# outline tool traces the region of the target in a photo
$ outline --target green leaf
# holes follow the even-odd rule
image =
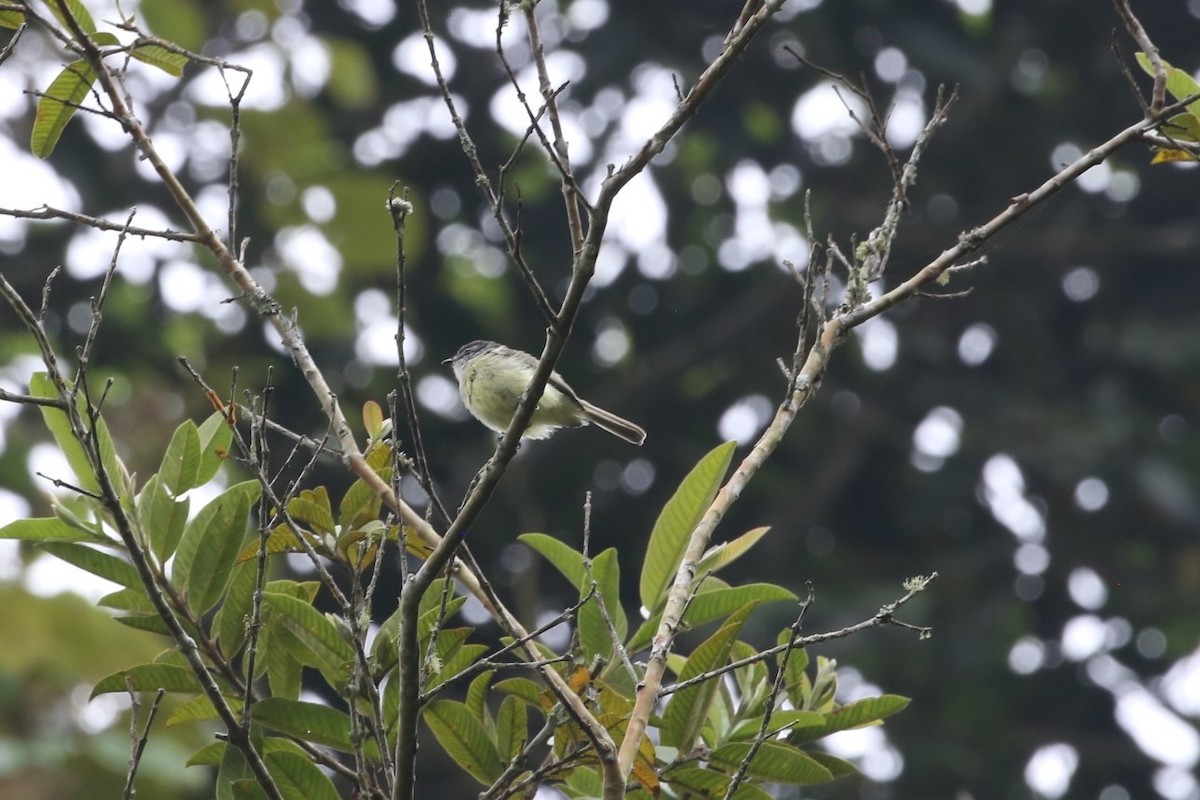
[[[617,632],[618,639],[622,640],[627,632],[627,621],[619,600],[619,568],[616,549],[610,547],[592,560],[592,573],[606,608]],[[597,657],[610,659],[614,646],[613,635],[603,617],[596,597],[592,597],[578,612],[578,625],[581,643],[588,662]],[[581,598],[590,591],[590,585],[579,586]],[[588,584],[585,576],[584,583]]]
[[[134,691],[155,691],[161,688],[169,692],[184,692],[193,694],[200,691],[199,683],[190,668],[175,665],[151,663],[136,666],[111,674],[97,683],[89,697],[93,698],[102,694],[128,691],[127,678]]]
[[[1162,59],[1166,80],[1166,88],[1169,94],[1177,101],[1200,94],[1200,84],[1189,73],[1173,66]],[[1143,53],[1139,52],[1134,55],[1141,67],[1150,75],[1154,76],[1154,69],[1150,58]],[[1187,104],[1187,112],[1194,116],[1200,117],[1200,99]]]
[[[586,572],[584,568],[582,554],[558,539],[543,533],[528,533],[519,535],[517,539],[533,549],[544,557],[577,589],[582,589],[586,580]]]
[[[474,678],[468,688],[466,699],[466,704],[470,712],[481,719],[485,719],[486,709],[486,699],[491,682],[496,675],[496,671],[486,671]]]
[[[264,627],[259,633],[258,646],[260,657],[259,663],[264,664],[271,690],[272,696],[293,700],[298,700],[302,687],[302,679],[303,665],[283,642],[287,634],[281,632],[277,635],[273,635],[270,630]]]
[[[721,683],[720,679],[712,679],[683,689],[671,695],[663,715],[662,743],[676,748],[682,753],[690,753],[699,736]],[[730,651],[746,619],[756,604],[751,603],[736,612],[708,639],[697,647],[688,658],[678,677],[680,683],[724,665],[728,660]]]
[[[878,697],[868,698],[853,702],[825,714],[825,724],[818,728],[802,728],[787,738],[792,744],[800,744],[818,739],[839,731],[876,724],[903,709],[912,701],[908,698],[897,695],[884,694]]]
[[[264,607],[274,635],[279,632],[276,628],[283,628],[303,649],[298,652],[292,648],[292,654],[303,663],[316,667],[333,682],[340,677],[343,681],[354,658],[354,652],[351,646],[343,637],[335,624],[309,604],[300,599],[267,591],[264,595]]]
[[[378,518],[382,507],[382,499],[371,486],[359,478],[352,484],[343,497],[339,507],[339,515],[338,520],[343,531],[355,530],[370,521]],[[390,479],[391,468],[383,470],[381,476],[386,480]]]
[[[749,603],[794,602],[798,599],[795,594],[777,585],[762,583],[756,583],[740,586],[716,589],[696,594],[683,617],[684,622],[690,626],[696,626],[727,615]]]
[[[700,798],[723,798],[730,780],[729,776],[715,770],[696,767],[683,767],[671,770],[663,777],[668,785],[678,790],[680,796],[694,795]],[[743,783],[733,795],[734,800],[770,800],[771,796],[764,790],[750,783]]]
[[[171,727],[178,724],[189,722],[212,721],[220,718],[210,699],[205,695],[201,694],[194,697],[177,706],[165,722],[166,727]],[[244,702],[239,698],[225,696],[225,701],[232,711],[236,714],[241,712]]]
[[[24,15],[18,11],[6,11],[0,11],[0,27],[12,29],[18,29],[24,22]]]
[[[496,690],[517,698],[534,707],[541,707],[541,701],[543,694],[542,686],[526,678],[511,678],[500,681],[494,685]]]
[[[212,624],[212,632],[227,657],[233,657],[245,639],[246,627],[250,620],[258,565],[252,561],[233,566],[224,602],[218,608]]]
[[[85,545],[66,542],[55,542],[45,541],[38,544],[39,549],[90,573],[127,587],[141,587],[142,583],[136,569],[126,560]]]
[[[312,761],[308,756],[285,751],[280,751],[265,754],[264,760],[268,769],[285,800],[340,800],[340,796],[329,779]]]
[[[690,535],[713,500],[731,460],[737,442],[729,441],[715,448],[702,458],[683,481],[661,512],[651,534],[639,584],[641,604],[651,612],[657,611],[673,580],[684,553]]]
[[[232,430],[221,413],[215,412],[197,429],[200,437],[202,462],[195,480],[195,486],[201,486],[207,483],[214,477],[227,456],[232,440]]]
[[[66,66],[46,89],[38,103],[31,135],[31,150],[37,157],[45,159],[51,155],[65,128],[77,111],[79,106],[87,96],[96,77],[94,70],[88,61],[81,59]],[[49,411],[57,414],[61,412],[43,407],[43,416]]]
[[[786,784],[809,785],[831,781],[834,777],[829,770],[803,751],[782,743],[767,741],[762,743],[747,769],[747,775],[760,780]],[[746,758],[752,745],[748,742],[732,742],[714,749],[710,756],[710,764],[732,771]]]
[[[194,753],[187,761],[185,766],[219,766],[223,760],[226,743],[221,741],[217,741],[209,744]]]
[[[186,594],[190,606],[196,613],[204,613],[216,603],[223,591],[243,542],[251,505],[261,494],[261,486],[256,479],[234,485],[209,502],[186,526],[179,543],[172,571],[172,579],[178,589]]]
[[[90,460],[74,434],[66,413],[55,408],[43,406],[40,408],[44,421],[75,475],[81,488],[93,494],[100,494],[100,487]],[[122,477],[125,471],[116,456],[112,440],[103,419],[97,419],[94,431],[89,431],[88,435],[97,439],[102,466],[106,469],[118,492],[122,492]],[[34,396],[44,398],[59,398],[57,387],[45,372],[32,374],[30,381],[30,393]],[[89,416],[83,392],[78,392],[75,397],[75,403],[85,427],[89,424]]]
[[[118,610],[147,614],[155,614],[155,609],[148,596],[141,587],[127,588],[116,591],[102,597],[97,601],[97,605]]]
[[[503,763],[497,751],[496,744],[488,735],[480,719],[474,716],[463,703],[447,700],[435,700],[424,708],[423,717],[435,737],[455,763],[483,785],[490,785],[503,771]]]
[[[323,535],[336,535],[336,530],[327,490],[325,486],[319,486],[312,490],[304,490],[290,500],[287,505],[288,513],[295,521],[305,523],[311,527],[316,533]]]
[[[352,753],[354,749],[350,736],[350,717],[345,713],[321,704],[292,700],[279,697],[270,697],[255,703],[251,710],[252,718],[265,727],[311,743],[326,746],[342,752]],[[365,740],[362,744],[367,755],[378,759],[378,747],[373,740]]]
[[[170,632],[163,621],[156,615],[128,615],[130,616],[114,617],[117,622],[131,628],[138,630],[146,631],[159,634],[165,636],[169,636]]]
[[[496,745],[501,762],[510,762],[519,754],[526,744],[528,733],[527,706],[515,697],[510,695],[502,700],[496,719]]]
[[[189,419],[180,424],[174,432],[163,458],[158,474],[162,483],[173,495],[177,496],[195,487],[201,464],[200,437],[195,423]]]
[[[714,573],[741,557],[752,547],[770,530],[769,525],[750,530],[733,540],[719,544],[709,548],[697,564],[696,575],[703,575]]]
[[[97,537],[58,518],[52,517],[17,520],[0,528],[0,539],[13,539],[31,541],[85,542],[98,542]]]
[[[1178,141],[1200,142],[1200,119],[1189,113],[1182,113],[1173,116],[1167,120],[1163,127],[1163,133]]]
[[[136,43],[130,53],[133,58],[159,69],[174,77],[182,77],[184,69],[189,62],[189,58],[182,54],[167,49],[159,45]]]
[[[136,510],[140,529],[147,534],[148,544],[160,563],[165,563],[175,552],[187,522],[190,505],[189,499],[175,500],[163,485],[160,475],[154,475],[147,482],[137,499]]]
[[[794,709],[778,709],[773,713],[768,726],[768,738],[772,738],[779,732],[806,729],[821,729],[825,723],[825,716],[817,712]],[[749,740],[757,736],[761,728],[761,716],[756,718],[743,721],[736,726],[727,737],[729,741]]]
[[[830,771],[834,778],[838,778],[847,776],[857,774],[858,770],[852,763],[822,751],[815,750],[811,752],[806,751],[809,756]]]
[[[87,9],[79,0],[65,0],[65,4],[70,15],[84,33],[90,36],[96,33],[97,29],[95,23]],[[65,17],[56,0],[46,0],[46,4],[52,13],[70,34],[72,30],[67,17]]]

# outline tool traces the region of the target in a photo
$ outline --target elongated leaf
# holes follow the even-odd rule
[[[247,481],[231,487],[208,503],[186,526],[177,550],[172,571],[172,579],[178,589],[184,592],[192,609],[198,613],[203,613],[212,607],[223,592],[238,553],[241,549],[251,505],[260,495],[261,487],[257,481]]]
[[[213,478],[228,455],[228,449],[232,441],[232,429],[221,414],[215,412],[199,426],[198,431],[200,437],[202,462],[196,477],[196,486],[201,486],[207,483]]]
[[[245,563],[236,565],[232,570],[224,602],[220,606],[213,620],[212,631],[226,657],[232,657],[243,643],[252,612],[253,595],[257,576],[257,563]]]
[[[100,494],[100,487],[90,460],[73,432],[67,415],[63,411],[43,405],[40,409],[44,421],[75,475],[81,488],[93,494]],[[119,493],[122,489],[121,475],[125,472],[116,456],[111,437],[103,420],[98,418],[95,430],[89,433],[96,438],[102,463]],[[46,373],[39,372],[32,375],[29,383],[31,395],[43,398],[58,398],[58,389]],[[86,426],[89,419],[83,394],[76,394],[75,402]]]
[[[709,548],[697,564],[696,575],[703,575],[716,572],[741,557],[751,548],[770,530],[769,526],[752,529],[731,541],[722,543]]]
[[[173,52],[157,44],[135,44],[131,54],[133,58],[157,68],[174,77],[182,77],[184,69],[189,62],[188,57],[179,53]]]
[[[280,524],[269,531],[265,544],[265,555],[275,555],[283,553],[302,553],[306,551],[296,532],[285,524]],[[240,564],[256,560],[262,543],[257,537],[252,537],[235,559],[235,563]]]
[[[144,590],[139,588],[127,588],[116,591],[102,597],[96,603],[104,607],[144,614],[155,614],[155,608]]]
[[[496,674],[496,671],[488,671],[480,674],[472,680],[468,689],[465,703],[472,714],[486,721],[487,716],[486,700],[490,685]]]
[[[528,738],[527,706],[515,697],[509,696],[503,699],[496,717],[497,751],[502,762],[510,762],[520,753]]]
[[[510,678],[498,682],[494,685],[496,690],[517,698],[534,707],[541,707],[545,694],[541,686],[533,681],[526,678]]]
[[[291,649],[283,643],[287,634],[281,631],[277,634],[272,634],[271,630],[264,627],[260,633],[258,643],[260,658],[259,663],[265,666],[256,671],[260,673],[265,669],[273,696],[298,701],[302,685],[302,677],[303,665],[293,654]],[[294,641],[294,637],[288,637],[289,642]]]
[[[251,710],[252,718],[263,726],[311,743],[327,746],[342,752],[354,752],[350,736],[350,720],[348,715],[338,710],[320,704],[275,697],[270,697],[255,703]],[[378,757],[378,747],[372,740],[363,741],[364,751],[371,757]]]
[[[278,593],[268,592],[264,594],[264,605],[273,628],[281,627],[304,647],[302,652],[292,653],[303,662],[318,668],[328,677],[345,675],[354,657],[353,648],[341,635],[336,625],[309,604],[299,599]]]
[[[610,547],[592,560],[592,574],[599,590],[599,595],[604,599],[605,607],[614,623],[618,638],[622,640],[627,630],[627,621],[619,601],[619,569],[616,550]],[[597,597],[593,597],[579,610],[578,621],[580,640],[588,662],[597,657],[610,659],[615,644],[612,633],[602,614]],[[584,585],[580,587],[581,597],[590,591],[590,585]]]
[[[360,479],[352,484],[343,497],[339,507],[339,514],[338,521],[344,531],[356,529],[370,521],[378,518],[382,507],[382,499],[370,485]],[[377,470],[385,480],[390,480],[391,468],[383,470]]]
[[[0,11],[0,27],[12,29],[18,29],[24,22],[24,16],[20,11]]]
[[[773,584],[749,584],[741,587],[724,587],[702,592],[696,596],[685,611],[682,621],[687,628],[697,627],[713,620],[727,615],[748,602],[757,601],[762,603],[797,600],[796,596],[788,590]],[[649,645],[661,621],[662,614],[655,614],[643,622],[625,646],[631,653],[640,651]]]
[[[217,741],[209,744],[194,753],[187,761],[185,766],[219,766],[223,760],[226,743],[221,741]]]
[[[149,479],[138,497],[136,507],[138,519],[142,530],[146,533],[152,551],[161,563],[165,563],[175,551],[186,525],[191,502],[187,498],[175,500],[163,485],[159,474]]]
[[[169,692],[180,692],[195,693],[200,691],[199,683],[190,668],[166,664],[143,664],[108,675],[97,683],[91,694],[92,698],[102,694],[127,691],[127,679],[135,691],[155,691],[161,688]]]
[[[0,528],[0,539],[13,539],[31,541],[86,542],[97,542],[96,537],[75,526],[70,525],[58,518],[37,518],[18,520]]]
[[[715,770],[696,767],[684,767],[669,771],[664,777],[668,784],[676,789],[681,796],[687,796],[683,790],[701,798],[723,798],[730,780],[729,776]],[[771,795],[762,789],[750,783],[743,783],[734,795],[734,800],[770,800]]]
[[[1177,68],[1162,60],[1166,79],[1166,89],[1175,100],[1180,100],[1200,94],[1200,84],[1187,72]],[[1134,57],[1146,73],[1154,76],[1154,69],[1151,60],[1143,52],[1137,52]],[[1187,105],[1187,112],[1200,118],[1200,99]]]
[[[91,64],[81,58],[65,67],[46,89],[38,103],[31,135],[31,152],[40,158],[46,158],[51,155],[67,125],[75,114],[79,106],[87,97],[96,76]]]
[[[174,432],[163,458],[158,474],[163,485],[176,496],[194,487],[201,466],[200,437],[195,423],[189,419],[180,424]]]
[[[782,743],[768,741],[763,742],[748,767],[747,774],[757,779],[785,784],[808,785],[827,782],[833,779],[832,773],[805,752]],[[710,763],[734,771],[748,754],[751,746],[750,742],[732,742],[719,747],[711,753]]]
[[[70,16],[84,33],[90,36],[96,33],[97,29],[95,23],[87,9],[80,0],[66,0],[65,5]],[[70,34],[74,32],[67,17],[63,13],[56,0],[48,0],[46,4],[52,13]]]
[[[716,447],[702,458],[683,481],[661,512],[651,534],[639,584],[641,604],[652,613],[659,610],[659,606],[674,578],[690,535],[714,498],[730,462],[736,443],[731,441]]]
[[[450,656],[443,659],[441,668],[430,678],[425,689],[432,689],[461,672],[487,653],[489,649],[485,644],[465,644],[459,648]]]
[[[127,587],[142,587],[141,581],[135,568],[126,560],[85,545],[66,542],[46,542],[39,543],[38,548],[85,571]]]
[[[327,489],[323,486],[319,486],[314,489],[302,491],[288,502],[287,507],[289,514],[295,521],[309,525],[316,533],[323,535],[336,535],[336,528],[333,518]]]
[[[868,698],[853,702],[826,714],[824,726],[819,728],[807,727],[796,731],[794,735],[788,737],[788,741],[797,744],[818,739],[838,731],[875,724],[903,709],[912,701],[908,698],[897,695],[884,694],[878,697]]]
[[[266,754],[264,758],[267,767],[285,800],[340,800],[340,796],[329,779],[312,761],[307,755],[300,755],[290,752],[280,751]]]
[[[179,705],[168,718],[165,724],[168,727],[187,722],[210,721],[220,719],[212,703],[206,695],[200,694]],[[240,714],[244,703],[240,698],[225,696],[225,701],[232,711]]]
[[[114,617],[117,622],[135,629],[159,634],[168,637],[170,633],[165,624],[157,615],[128,615],[130,616]]]
[[[435,700],[425,707],[422,716],[435,737],[455,763],[483,785],[489,785],[503,772],[503,764],[497,751],[496,744],[488,735],[481,721],[471,713],[465,705],[456,701],[444,700]]]
[[[663,715],[662,743],[676,748],[683,754],[692,750],[700,734],[719,686],[719,680],[710,680],[686,688],[671,695]],[[710,637],[693,651],[679,675],[679,681],[685,681],[724,665],[728,660],[730,651],[746,619],[756,604],[751,603],[736,612]]]
[[[576,589],[582,589],[586,580],[586,572],[583,566],[583,555],[558,539],[543,533],[527,533],[517,536],[518,540],[530,547],[547,559]]]

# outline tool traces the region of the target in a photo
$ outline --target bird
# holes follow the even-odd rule
[[[459,386],[460,395],[468,411],[489,429],[503,433],[512,419],[519,402],[535,372],[539,360],[528,353],[486,340],[474,340],[464,345],[450,358],[443,362],[451,365]],[[552,373],[522,438],[538,440],[547,438],[560,428],[591,424],[634,445],[643,445],[647,432],[636,424],[583,400],[556,371]]]

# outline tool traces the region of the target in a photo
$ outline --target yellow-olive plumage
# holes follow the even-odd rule
[[[449,360],[459,384],[460,395],[468,411],[488,428],[500,432],[505,431],[514,414],[518,404],[536,369],[537,361],[532,355],[490,341],[476,340],[465,345]],[[522,438],[545,439],[559,428],[592,424],[632,444],[641,445],[647,435],[640,426],[582,400],[557,372],[553,371]]]

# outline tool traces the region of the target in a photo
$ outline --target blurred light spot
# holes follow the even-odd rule
[[[897,93],[887,118],[886,137],[889,144],[898,149],[905,149],[914,144],[926,122],[925,106],[919,95],[905,91]]]
[[[957,351],[960,359],[966,366],[977,366],[985,362],[990,356],[996,344],[997,336],[994,328],[986,323],[974,323],[966,328],[961,335],[958,342]]]
[[[863,360],[866,366],[873,371],[886,371],[894,365],[898,352],[898,333],[893,323],[881,317],[876,317],[853,329],[858,336]]]
[[[1022,573],[1032,575],[1040,575],[1050,566],[1050,556],[1048,550],[1039,544],[1026,543],[1019,546],[1014,555],[1014,566]]]
[[[285,79],[285,66],[284,55],[274,43],[259,43],[230,55],[239,65],[253,71],[254,80],[250,81],[242,100],[241,108],[245,110],[274,111],[282,107],[289,100],[288,83]],[[185,98],[194,102],[212,107],[227,108],[229,101],[229,90],[217,69],[200,70],[184,89]],[[242,85],[239,80],[231,80],[231,87],[234,92],[239,91]]]
[[[600,288],[610,285],[614,281],[622,274],[629,260],[629,255],[622,247],[614,245],[602,248],[597,256],[593,278],[589,286]]]
[[[593,30],[602,26],[607,22],[609,15],[609,4],[603,0],[574,0],[567,9],[567,19],[571,26],[578,30],[587,31]]]
[[[109,581],[50,555],[43,554],[36,557],[25,568],[22,577],[22,584],[27,591],[40,597],[51,597],[67,592],[81,596],[94,604],[102,597],[120,588],[118,584]]]
[[[336,201],[331,191],[323,186],[310,186],[301,193],[301,203],[305,212],[313,222],[324,223],[332,219],[336,211]]]
[[[949,457],[958,451],[961,443],[960,435],[963,427],[962,416],[955,410],[945,406],[940,406],[931,410],[917,426],[913,434],[913,447],[923,454],[942,459]]]
[[[620,482],[622,487],[629,493],[635,495],[641,494],[648,490],[653,484],[655,476],[655,470],[651,462],[643,458],[638,458],[629,462],[622,472]]]
[[[950,195],[943,193],[939,193],[930,198],[926,206],[932,221],[943,224],[951,222],[956,218],[958,211],[957,201]]]
[[[1141,686],[1125,689],[1117,698],[1115,715],[1118,723],[1146,755],[1166,765],[1193,769],[1200,758],[1200,732],[1166,708],[1151,694]]]
[[[1022,472],[1016,462],[1007,454],[998,454],[988,459],[983,468],[981,489],[985,503],[996,520],[1010,530],[1019,541],[1032,543],[1041,542],[1045,536],[1045,522],[1040,512],[1025,496],[1025,486]]]
[[[765,426],[773,416],[773,407],[769,399],[762,395],[751,395],[741,399],[728,408],[722,415],[718,423],[718,432],[723,440],[735,440],[740,444],[750,443]]]
[[[1200,783],[1195,775],[1189,771],[1173,767],[1164,767],[1155,772],[1152,781],[1156,791],[1166,800],[1197,800],[1200,796]]]
[[[658,292],[651,284],[639,283],[630,290],[628,297],[628,306],[633,313],[640,315],[646,315],[651,313],[657,308],[659,300]]]
[[[1010,81],[1014,89],[1023,94],[1034,94],[1041,90],[1045,76],[1049,68],[1049,60],[1045,52],[1037,48],[1029,48],[1021,53],[1010,75]]]
[[[1061,639],[1062,653],[1070,661],[1082,661],[1104,651],[1107,637],[1104,622],[1096,615],[1079,615],[1068,620],[1064,627]]]
[[[621,324],[615,320],[609,320],[603,324],[601,332],[597,336],[592,349],[592,356],[601,366],[609,367],[619,362],[627,356],[631,348],[631,340],[629,334]]]
[[[772,169],[768,176],[772,201],[784,200],[792,196],[801,188],[802,178],[799,169],[790,164],[780,164]]]
[[[567,646],[571,636],[571,626],[565,622],[561,622],[538,635],[537,640],[554,650],[558,650]],[[553,622],[560,612],[550,609],[544,609],[537,614],[536,627],[540,628]]]
[[[1140,180],[1136,172],[1128,170],[1114,170],[1108,186],[1105,190],[1105,195],[1114,202],[1123,203],[1133,200],[1140,193]]]
[[[884,47],[876,55],[874,61],[874,68],[878,77],[885,82],[895,83],[902,77],[908,65],[907,59],[902,51],[894,47]]]
[[[163,265],[159,272],[159,290],[165,304],[174,311],[182,313],[194,312],[200,309],[206,301],[206,287],[207,283],[205,273],[193,263],[182,261],[170,261]]]
[[[441,374],[426,375],[416,382],[416,401],[434,413],[452,420],[462,420],[467,418],[467,409],[462,407],[462,399],[458,394],[458,384]]]
[[[1135,642],[1136,649],[1141,656],[1148,659],[1158,659],[1165,653],[1167,642],[1166,637],[1160,629],[1151,627],[1144,629],[1138,633]],[[1196,711],[1187,713],[1200,714],[1200,693],[1196,699]],[[1195,683],[1200,683],[1200,670],[1198,670]]]
[[[1072,571],[1068,577],[1068,591],[1073,601],[1082,608],[1090,610],[1096,610],[1102,607],[1106,603],[1108,594],[1107,588],[1098,573],[1087,567],[1078,567]]]
[[[1053,800],[1066,794],[1079,762],[1078,754],[1075,748],[1066,743],[1053,743],[1038,748],[1030,759],[1025,770],[1024,777],[1029,787],[1042,796]]]
[[[1097,800],[1131,800],[1129,793],[1121,786],[1113,784],[1103,788],[1097,797]]]
[[[1158,427],[1159,436],[1165,441],[1170,442],[1178,442],[1186,435],[1189,425],[1182,415],[1178,414],[1170,414],[1163,417],[1160,421]]]
[[[339,4],[356,15],[364,22],[373,27],[380,27],[387,24],[394,18],[396,11],[396,4],[390,0],[338,0]]]
[[[718,201],[722,194],[722,185],[719,179],[710,173],[704,173],[695,178],[691,185],[691,192],[693,200],[702,205],[710,205]]]
[[[443,220],[453,218],[460,212],[462,204],[461,199],[454,188],[447,186],[443,186],[435,189],[430,197],[430,208],[436,216]]]
[[[293,87],[298,95],[311,98],[317,95],[328,83],[332,70],[332,59],[328,46],[317,37],[305,35],[297,35],[285,47],[288,54]],[[288,27],[285,25],[280,28],[281,38],[287,37],[283,32]]]
[[[426,84],[432,86],[437,86],[437,79],[430,62],[430,56],[428,46],[423,34],[414,33],[400,41],[392,51],[392,64],[401,72],[416,78]],[[440,68],[447,81],[452,79],[456,70],[457,60],[454,54],[441,39],[435,39],[435,50]]]
[[[235,35],[244,42],[252,42],[257,41],[265,37],[269,29],[268,19],[262,11],[256,10],[249,10],[238,15],[234,25]]]
[[[116,724],[123,712],[131,706],[127,695],[119,694],[105,694],[91,697],[92,686],[81,684],[72,689],[69,696],[71,716],[81,732],[90,735],[101,733]]]
[[[1187,656],[1178,660],[1163,677],[1161,687],[1164,696],[1174,709],[1183,714],[1191,716],[1200,716],[1200,648]],[[1157,633],[1157,637],[1152,637],[1152,646],[1161,652],[1165,650],[1166,640],[1162,633],[1151,628],[1139,635],[1139,648],[1143,636],[1150,632]]]
[[[1078,482],[1074,491],[1074,501],[1081,510],[1088,512],[1095,512],[1107,505],[1109,498],[1109,491],[1107,485],[1102,479],[1095,477],[1087,477]]]
[[[834,411],[840,416],[847,418],[852,418],[858,415],[861,410],[862,402],[859,396],[852,391],[843,389],[835,392],[831,399],[831,403]]]
[[[1008,665],[1012,672],[1019,675],[1028,675],[1034,673],[1043,665],[1044,655],[1044,647],[1040,639],[1032,636],[1024,636],[1016,641],[1008,653]]]
[[[656,280],[666,280],[673,276],[676,271],[677,263],[674,251],[661,241],[650,245],[637,255],[638,272],[646,278]]]
[[[1062,288],[1065,295],[1074,302],[1083,302],[1095,296],[1099,290],[1100,282],[1098,273],[1090,267],[1080,266],[1071,269],[1064,277],[1062,281]]]
[[[298,277],[302,286],[308,291],[318,295],[327,295],[336,288],[338,276],[342,267],[342,256],[319,229],[308,225],[284,228],[276,235],[275,244],[283,261]]]
[[[954,0],[955,3],[963,13],[973,16],[982,16],[990,13],[992,6],[991,0]]]

